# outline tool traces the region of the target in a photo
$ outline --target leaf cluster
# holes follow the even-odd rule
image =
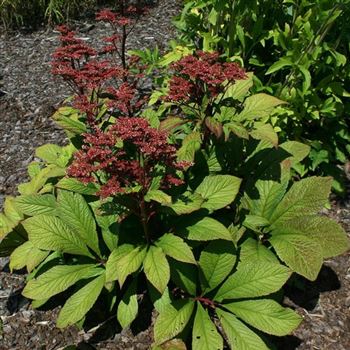
[[[181,14],[175,22],[181,33],[181,41],[182,45],[220,52],[229,58],[239,60],[250,71],[255,71],[254,90],[258,92],[267,92],[289,103],[282,106],[270,117],[270,122],[278,129],[281,140],[298,140],[311,146],[311,150],[308,158],[294,170],[301,176],[308,174],[322,174],[334,176],[333,189],[339,193],[344,192],[344,174],[340,167],[348,161],[350,155],[349,140],[349,93],[347,89],[350,77],[349,52],[349,41],[350,29],[348,20],[350,8],[349,0],[331,1],[240,1],[204,0],[202,1],[187,1]]]

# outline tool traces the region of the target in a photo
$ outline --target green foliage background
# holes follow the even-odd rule
[[[217,50],[232,59],[240,60],[245,67],[256,75],[254,87],[256,91],[265,91],[289,103],[278,109],[270,119],[282,140],[294,139],[311,145],[310,157],[296,169],[301,177],[311,173],[331,175],[336,178],[332,188],[338,192],[344,191],[342,164],[349,160],[350,150],[350,95],[349,91],[350,79],[350,65],[349,61],[350,45],[350,2],[346,0],[314,0],[254,1],[196,0],[186,2],[182,14],[177,18],[176,25],[181,30],[183,43],[207,50]]]

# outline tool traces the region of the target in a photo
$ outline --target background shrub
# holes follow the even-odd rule
[[[187,1],[181,15],[176,22],[177,26],[182,32],[182,41],[205,50],[216,50],[232,58],[240,59],[248,71],[255,71],[255,91],[265,91],[289,103],[279,108],[271,119],[282,140],[295,139],[311,145],[310,157],[296,169],[302,177],[308,172],[331,175],[336,179],[333,184],[335,190],[339,192],[344,190],[342,165],[349,159],[350,150],[349,117],[350,106],[349,101],[350,93],[346,90],[350,82],[349,46],[350,32],[350,24],[348,20],[350,13],[349,0],[332,1],[328,0],[254,1],[239,1],[205,0],[201,1]]]

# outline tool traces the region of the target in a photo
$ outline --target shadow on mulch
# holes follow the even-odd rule
[[[320,293],[330,291],[338,290],[341,286],[341,284],[335,271],[329,266],[323,265],[321,270],[316,280],[314,281],[310,281],[300,276],[294,275],[288,283],[284,288],[286,298],[287,297],[294,303],[299,306],[309,311],[313,310],[316,306],[320,297]]]
[[[313,310],[316,306],[320,298],[320,294],[324,292],[337,290],[342,286],[335,271],[331,268],[329,266],[323,265],[319,274],[315,281],[310,281],[294,273],[284,288],[284,296],[297,306],[301,307],[309,311]],[[290,335],[282,337],[276,337],[272,336],[268,338],[271,348],[275,350],[296,350],[303,342],[303,340],[293,335]]]

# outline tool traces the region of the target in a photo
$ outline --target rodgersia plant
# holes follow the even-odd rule
[[[33,307],[39,307],[62,292],[68,297],[58,317],[57,325],[61,327],[84,322],[87,313],[92,312],[97,299],[109,304],[105,312],[114,315],[122,328],[130,327],[141,311],[141,301],[152,304],[157,313],[154,325],[154,349],[162,349],[169,345],[197,349],[223,349],[224,344],[233,349],[268,349],[269,340],[261,333],[282,336],[291,332],[301,323],[301,317],[291,309],[280,305],[276,292],[280,291],[293,272],[312,280],[316,279],[324,259],[344,252],[349,246],[345,233],[337,223],[317,214],[327,201],[332,179],[313,177],[291,184],[290,168],[308,155],[309,147],[293,141],[280,144],[272,126],[264,122],[266,118],[281,101],[265,94],[249,95],[252,75],[243,71],[237,64],[222,61],[216,53],[197,52],[186,55],[172,66],[166,92],[156,91],[151,98],[155,108],[146,107],[143,94],[136,89],[139,75],[115,66],[109,61],[102,63],[85,47],[83,57],[55,56],[55,60],[72,63],[72,75],[63,69],[60,73],[75,88],[74,107],[63,107],[54,116],[72,141],[68,146],[44,145],[35,154],[43,161],[32,163],[29,168],[30,182],[19,186],[20,196],[7,199],[1,219],[3,235],[8,234],[1,243],[1,252],[11,254],[10,269],[27,268],[30,273],[23,295],[33,300]]]

